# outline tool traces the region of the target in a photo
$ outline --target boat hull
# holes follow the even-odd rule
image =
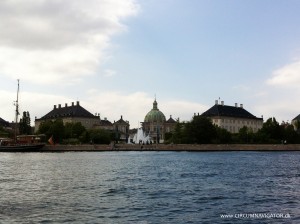
[[[46,145],[44,144],[25,144],[23,145],[14,145],[0,146],[0,152],[38,152]]]

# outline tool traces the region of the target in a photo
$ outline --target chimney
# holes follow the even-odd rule
[[[221,105],[224,106],[224,101],[221,101]]]
[[[77,101],[77,106],[79,106],[79,101]]]
[[[58,104],[58,108],[61,108],[61,104]]]
[[[72,102],[72,106],[74,106],[74,102]]]
[[[235,103],[235,107],[238,107],[238,103]]]
[[[123,120],[122,114],[121,116],[121,120]]]
[[[218,100],[215,100],[215,105],[218,105]]]
[[[65,105],[66,108],[68,106],[66,102]]]
[[[243,108],[243,104],[240,104],[240,108]]]
[[[56,107],[58,106],[54,105],[54,109],[58,108]]]

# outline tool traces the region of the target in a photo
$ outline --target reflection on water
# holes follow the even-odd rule
[[[205,222],[209,223],[245,221],[255,221],[239,219],[221,219],[220,214],[259,213],[277,213],[290,214],[291,218],[287,219],[261,219],[255,220],[261,222],[279,223],[300,222],[300,211],[299,206],[300,192],[299,188],[300,178],[299,168],[300,152],[207,152],[203,153],[177,152],[72,152],[68,153],[0,153],[0,220],[4,223],[10,222],[81,223],[192,223]]]

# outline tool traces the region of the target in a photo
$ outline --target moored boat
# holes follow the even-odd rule
[[[40,142],[41,138],[40,137],[42,136],[34,135],[23,135],[17,136],[17,127],[19,111],[19,104],[18,100],[19,94],[19,81],[18,79],[17,99],[15,103],[16,108],[15,111],[15,122],[14,129],[15,127],[14,135],[14,139],[4,138],[0,138],[0,152],[30,152],[39,151],[45,144]]]
[[[16,142],[12,139],[6,138],[0,138],[0,152],[33,152],[38,151],[42,148],[43,148],[45,144],[36,142],[34,143]]]

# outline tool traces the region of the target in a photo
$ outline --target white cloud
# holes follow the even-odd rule
[[[300,103],[291,99],[286,98],[286,96],[282,96],[284,97],[277,97],[276,99],[272,99],[268,101],[260,102],[259,101],[255,107],[255,111],[259,111],[260,114],[264,116],[264,121],[271,117],[275,117],[280,124],[282,120],[283,121],[287,122],[287,121],[291,122],[291,120],[297,116],[300,112],[299,107],[300,109]]]
[[[21,115],[23,111],[29,111],[31,119],[33,125],[35,117],[39,118],[47,113],[53,109],[53,105],[61,104],[64,105],[64,103],[71,103],[72,99],[62,96],[30,92],[21,92],[19,95],[19,111]],[[16,93],[7,91],[0,91],[1,99],[0,103],[1,111],[1,118],[2,118],[10,122],[14,121],[15,115],[15,108],[13,103],[16,99]]]
[[[136,92],[129,94],[124,94],[120,92],[105,92],[105,93],[94,90],[89,91],[90,97],[85,103],[92,113],[99,113],[102,119],[105,117],[112,122],[120,119],[120,116],[123,115],[123,119],[130,121],[130,128],[135,128],[144,120],[145,116],[152,108],[154,99],[147,94],[143,92]],[[204,112],[208,108],[205,106],[197,103],[182,101],[164,101],[157,99],[158,105],[159,110],[163,112],[168,120],[171,114],[174,120],[179,117],[181,121],[189,121],[192,117],[194,112],[198,112],[200,113]]]
[[[172,100],[170,101],[160,103],[163,111],[167,119],[171,116],[175,121],[178,117],[181,121],[190,121],[195,113],[197,114],[201,114],[206,111],[210,107],[198,103],[185,101]]]
[[[122,114],[124,120],[129,120],[131,128],[136,128],[143,121],[145,116],[152,108],[154,99],[144,92],[137,92],[126,94],[119,92],[101,92],[95,89],[92,89],[88,91],[88,98],[80,100],[80,105],[93,114],[100,113],[101,119],[105,117],[112,122],[119,120]],[[60,104],[64,106],[66,102],[69,105],[77,100],[66,97],[56,95],[35,93],[36,92],[21,92],[20,97],[20,112],[29,111],[31,116],[32,124],[34,124],[35,117],[40,118],[52,110],[54,105]],[[205,111],[207,107],[197,103],[181,101],[165,101],[157,99],[158,107],[165,115],[167,120],[171,114],[174,119],[180,118],[180,121],[189,121],[192,117],[194,112],[201,113]],[[14,117],[14,110],[13,101],[17,95],[14,92],[0,91],[1,96],[4,96],[4,100],[0,101],[1,111],[1,117],[8,121],[13,121]]]
[[[281,68],[278,69],[273,72],[273,77],[267,80],[267,84],[282,87],[295,87],[299,88],[300,80],[300,61],[296,61],[296,62],[286,65]]]
[[[18,0],[0,1],[0,58],[1,74],[14,78],[19,78],[38,83],[77,82],[88,75],[94,74],[105,57],[105,51],[110,45],[110,38],[115,34],[127,29],[122,23],[122,19],[128,17],[135,15],[138,11],[138,7],[134,0],[64,0],[42,1],[30,0],[26,1]]]
[[[115,76],[117,72],[113,70],[109,69],[106,69],[104,72],[104,77],[110,77]]]

